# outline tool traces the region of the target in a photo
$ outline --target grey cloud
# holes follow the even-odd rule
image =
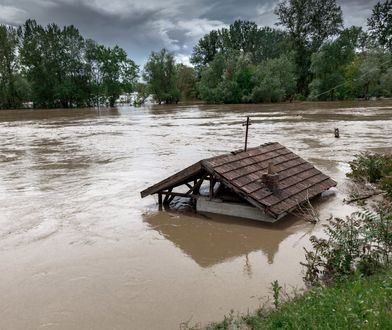
[[[273,10],[278,0],[211,0],[190,0],[186,1],[178,0],[108,0],[0,0],[0,23],[13,24],[19,24],[28,18],[32,18],[43,24],[54,22],[60,25],[67,25],[72,24],[78,27],[83,35],[110,46],[117,44],[127,50],[129,56],[141,64],[145,61],[151,51],[166,47],[177,52],[179,58],[186,58],[191,52],[194,45],[200,37],[211,29],[218,28],[232,23],[235,19],[252,20],[263,26],[273,26],[276,20]],[[346,25],[366,25],[366,19],[377,0],[351,0],[345,1],[341,0],[340,3],[344,12]]]

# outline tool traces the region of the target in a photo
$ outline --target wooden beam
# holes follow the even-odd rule
[[[199,194],[199,191],[202,184],[205,179],[207,178],[208,174],[209,173],[206,173],[202,175],[202,176],[196,184],[194,185],[193,190],[193,194]]]
[[[162,191],[164,192],[161,192],[164,196],[165,194],[168,199],[172,196],[177,197],[183,197],[187,198],[196,197],[199,195],[191,194],[182,193],[174,192],[168,192]],[[170,197],[167,197],[168,196]]]
[[[159,210],[162,210],[163,201],[162,200],[162,193],[158,193],[158,198]]]
[[[209,188],[209,199],[212,200],[214,192],[215,180],[212,178],[211,177]]]
[[[171,195],[170,196],[168,199],[168,204],[170,204],[173,200],[176,196],[177,197],[179,196]]]
[[[166,194],[164,200],[163,199],[163,204],[167,204],[171,203],[169,201],[170,195],[172,191],[172,189],[171,187],[168,191],[168,194]],[[161,193],[163,193],[162,191]]]

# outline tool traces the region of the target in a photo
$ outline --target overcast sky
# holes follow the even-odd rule
[[[262,26],[272,26],[276,21],[276,16],[272,13],[279,0],[107,0],[0,0],[0,23],[15,25],[21,24],[28,18],[36,19],[40,24],[46,24],[54,22],[60,25],[68,25],[72,24],[79,28],[84,37],[93,39],[108,46],[118,45],[126,50],[129,56],[139,64],[143,64],[152,50],[158,50],[165,47],[175,52],[180,60],[186,63],[193,48],[198,39],[211,30],[228,25],[236,19],[251,20]],[[342,7],[346,26],[353,25],[366,26],[366,20],[377,0],[340,0],[339,3]]]

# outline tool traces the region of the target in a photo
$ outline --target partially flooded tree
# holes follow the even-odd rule
[[[177,103],[179,100],[179,91],[176,84],[176,67],[174,54],[163,48],[160,52],[152,52],[145,66],[144,67],[143,78],[148,85],[151,92],[154,96],[155,100],[160,104],[164,101],[166,104]]]
[[[45,27],[40,26],[33,20],[28,20],[18,31],[21,40],[20,55],[21,62],[26,75],[31,85],[32,93],[32,99],[36,106],[49,107],[68,107],[85,105],[85,100],[89,97],[88,82],[88,73],[83,58],[84,40],[77,29],[71,25],[62,29],[55,24],[51,24]]]
[[[46,107],[61,107],[65,108],[79,106],[88,106],[101,98],[109,100],[110,105],[113,106],[115,101],[123,91],[131,91],[138,75],[138,67],[127,55],[123,49],[117,46],[112,48],[102,46],[91,40],[84,40],[78,29],[73,26],[67,26],[61,28],[55,24],[51,24],[45,27],[39,25],[33,20],[29,20],[18,30],[21,42],[20,51],[20,57],[23,69],[32,87],[32,96],[35,106]]]
[[[101,45],[95,45],[92,57],[93,62],[97,66],[97,70],[96,74],[98,78],[98,89],[109,101],[110,106],[113,107],[116,101],[122,92],[131,92],[138,76],[138,67],[134,62],[134,61],[128,58],[125,50],[117,46],[112,48]]]
[[[252,91],[251,98],[252,102],[256,103],[265,102],[280,102],[292,98],[296,90],[296,67],[294,61],[292,60],[292,56],[287,55],[283,55],[276,59],[269,59],[258,65],[253,80],[255,86]]]
[[[296,63],[299,71],[298,80],[298,92],[306,95],[308,92],[308,85],[311,79],[311,74],[309,71],[311,63],[311,55],[317,51],[323,43],[328,38],[338,34],[343,27],[342,9],[337,4],[336,0],[285,0],[276,7],[275,12],[278,17],[278,25],[285,27],[290,35],[294,50]]]
[[[202,99],[212,103],[248,103],[250,100],[250,94],[254,85],[252,79],[255,72],[255,65],[252,64],[248,56],[245,55],[238,51],[232,50],[225,54],[220,54],[216,56],[214,60],[210,63],[208,67],[204,68],[201,73],[201,78],[198,84],[198,90]]]
[[[0,25],[0,108],[14,108],[18,107],[23,99],[28,93],[29,88],[27,83],[21,75],[19,71],[19,60],[17,52],[18,48],[18,40],[17,31],[15,28],[3,25]]]
[[[176,69],[176,82],[177,88],[180,94],[180,100],[191,100],[196,98],[196,73],[194,68],[187,66],[183,64],[177,64]]]
[[[358,69],[353,83],[357,96],[363,98],[368,99],[371,97],[377,97],[390,94],[392,91],[386,91],[385,88],[388,88],[388,85],[383,85],[380,83],[389,81],[388,74],[392,71],[390,71],[392,60],[392,54],[381,49],[373,49],[361,55],[362,56],[362,60],[358,67]]]

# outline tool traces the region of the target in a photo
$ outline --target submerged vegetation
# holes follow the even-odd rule
[[[382,188],[387,194],[392,199],[392,154],[377,154],[365,153],[360,155],[359,155],[350,163],[351,171],[348,175],[350,177],[354,180],[360,183],[369,183],[376,184]]]
[[[360,154],[350,163],[351,171],[348,176],[363,184],[373,183],[386,192],[384,200],[377,202],[372,210],[368,207],[345,218],[329,219],[322,238],[311,236],[312,250],[305,250],[305,260],[302,264],[305,270],[304,280],[311,288],[302,295],[291,298],[282,301],[281,287],[277,281],[270,284],[273,297],[273,307],[263,307],[254,313],[236,317],[232,314],[221,322],[210,324],[206,329],[213,330],[236,329],[392,329],[392,209],[390,187],[384,180],[391,178],[392,156],[380,154]]]
[[[139,92],[137,104],[142,103],[151,94],[158,103],[175,103],[179,101],[199,99],[211,103],[251,103],[302,100],[339,100],[378,97],[392,97],[392,0],[387,0],[377,4],[368,20],[368,30],[364,31],[360,26],[344,27],[342,11],[335,0],[286,0],[278,4],[275,10],[278,20],[278,28],[260,27],[254,22],[238,20],[226,28],[211,31],[201,38],[195,46],[191,57],[192,67],[176,63],[175,54],[165,49],[152,53],[142,71],[120,46],[106,47],[83,37],[75,26],[68,26],[61,28],[54,23],[44,27],[29,19],[20,27],[0,25],[0,108],[16,108],[33,101],[33,107],[78,107],[105,104],[112,106],[122,93]]]

